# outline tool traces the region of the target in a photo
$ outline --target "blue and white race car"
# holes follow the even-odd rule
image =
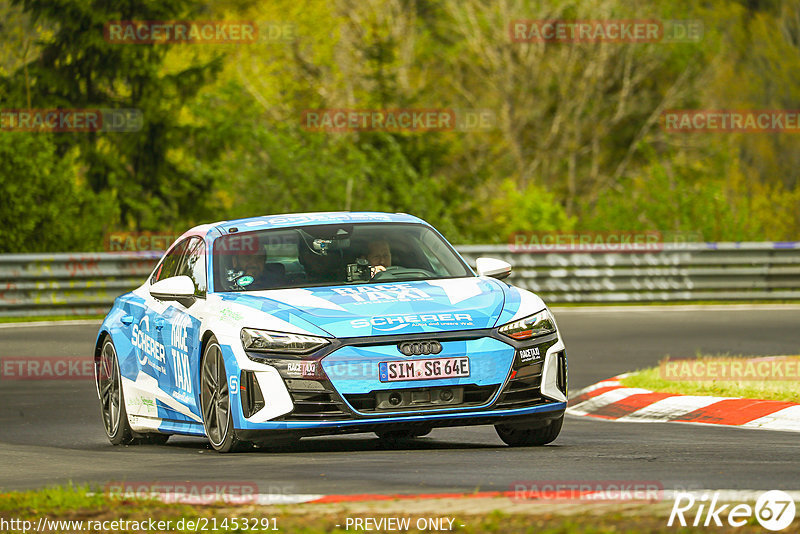
[[[411,215],[366,212],[275,215],[198,226],[182,235],[163,256],[148,279],[138,289],[117,298],[99,331],[95,351],[96,382],[106,434],[112,444],[163,443],[173,434],[206,436],[215,450],[226,452],[286,443],[304,436],[372,431],[386,440],[409,439],[427,434],[434,427],[494,424],[500,439],[512,446],[541,445],[554,441],[562,426],[567,396],[567,364],[565,347],[551,312],[538,296],[500,281],[511,273],[511,265],[497,259],[477,258],[477,275],[445,239],[427,223]]]

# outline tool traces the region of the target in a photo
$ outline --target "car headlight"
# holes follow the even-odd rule
[[[543,310],[519,320],[508,323],[499,328],[499,332],[516,340],[524,340],[556,332],[556,324],[552,315],[548,309]]]
[[[248,328],[242,328],[241,337],[245,351],[295,355],[307,355],[330,343],[328,339],[320,337],[288,333],[277,332]]]

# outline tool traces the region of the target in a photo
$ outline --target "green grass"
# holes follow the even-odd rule
[[[464,513],[414,513],[414,502],[408,502],[408,511],[390,514],[381,512],[377,507],[373,512],[371,503],[359,510],[315,504],[273,506],[269,507],[250,505],[234,506],[221,504],[198,506],[167,504],[152,500],[112,498],[100,490],[94,494],[89,487],[66,486],[33,491],[0,493],[0,519],[33,521],[34,529],[40,516],[50,520],[83,521],[85,528],[88,521],[171,521],[169,532],[192,532],[196,529],[175,528],[180,520],[204,521],[210,532],[289,532],[301,534],[339,533],[354,532],[353,527],[346,529],[346,519],[358,517],[377,519],[383,517],[410,518],[412,528],[406,532],[421,532],[414,527],[418,518],[454,517],[453,531],[467,534],[492,533],[564,533],[708,532],[706,528],[679,528],[666,526],[670,503],[664,501],[637,507],[609,505],[602,510],[571,511],[559,515],[560,503],[552,502],[552,511],[526,514],[495,511],[479,515]],[[268,519],[268,526],[276,525],[278,530],[219,528],[213,531],[214,520],[220,528],[224,520],[230,521],[235,518]],[[735,530],[742,533],[761,532],[760,527],[753,522]],[[508,500],[498,499],[498,506],[506,505]],[[469,503],[464,501],[464,509],[469,509]],[[50,532],[65,532],[56,528]],[[118,532],[132,532],[121,528]],[[800,525],[800,518],[793,525]]]
[[[68,486],[64,487],[50,487],[35,491],[0,493],[0,512],[7,510],[30,510],[31,512],[58,513],[85,507],[97,507],[109,504],[107,499],[101,494],[93,494],[88,486]]]
[[[650,391],[692,395],[731,397],[740,397],[756,399],[787,401],[800,403],[800,380],[778,380],[768,379],[764,380],[750,379],[738,380],[727,378],[706,381],[692,380],[676,380],[666,374],[666,368],[662,367],[668,360],[663,360],[659,366],[636,371],[620,381],[625,387],[642,388]],[[704,364],[741,361],[745,365],[752,357],[721,355],[715,356],[699,355],[697,360]],[[786,361],[795,364],[795,368],[800,367],[800,356],[785,356]],[[684,360],[671,360],[673,365]]]
[[[53,315],[51,316],[36,316],[14,317],[0,317],[0,323],[32,322],[43,321],[58,321],[81,320],[96,320],[100,321],[106,316],[102,315]]]

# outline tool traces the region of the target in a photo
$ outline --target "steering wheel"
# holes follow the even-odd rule
[[[377,272],[372,278],[373,282],[375,280],[389,279],[394,278],[394,275],[399,272],[420,273],[425,277],[433,277],[434,274],[424,269],[418,268],[407,268],[399,266],[390,266],[384,271]]]

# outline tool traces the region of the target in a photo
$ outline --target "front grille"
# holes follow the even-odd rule
[[[509,380],[498,399],[493,407],[497,409],[512,409],[529,407],[544,404],[548,402],[541,394],[540,390],[541,384],[541,380],[542,362],[524,366],[517,369],[513,377]]]
[[[468,385],[431,387],[373,391],[363,394],[346,394],[345,398],[356,411],[364,413],[381,413],[404,412],[423,410],[431,410],[455,407],[459,408],[479,406],[488,403],[498,388],[494,385],[484,386],[470,384]],[[446,390],[453,394],[453,401],[442,401],[439,393]],[[386,399],[393,396],[400,400],[400,404],[394,406],[387,404]]]
[[[315,421],[331,419],[350,419],[351,416],[344,403],[327,382],[308,380],[287,380],[286,383],[294,405],[293,411],[280,418],[284,420],[301,421]]]

